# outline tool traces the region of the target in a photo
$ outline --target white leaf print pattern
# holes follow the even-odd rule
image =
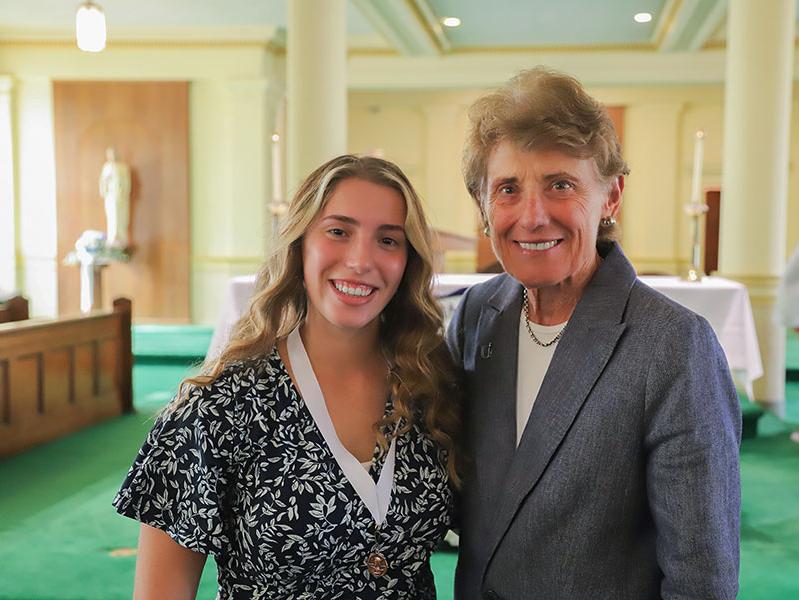
[[[214,555],[218,567],[219,599],[328,600],[434,600],[435,590],[428,558],[445,533],[452,517],[453,497],[444,465],[445,455],[418,423],[398,440],[393,495],[387,518],[380,532],[380,547],[389,562],[389,571],[381,578],[372,577],[362,563],[376,541],[372,517],[342,473],[275,351],[268,358],[232,366],[209,388],[192,390],[189,401],[160,419],[153,427],[113,503],[120,513],[166,531],[177,542],[196,551]],[[384,461],[377,451],[369,474],[376,478]]]

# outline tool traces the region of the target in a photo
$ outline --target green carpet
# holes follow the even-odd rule
[[[788,330],[786,340],[786,367],[788,379],[793,380],[799,380],[799,334],[792,330]]]
[[[786,398],[785,421],[799,428],[799,380],[797,381],[790,381],[786,382]]]
[[[131,598],[135,558],[123,550],[136,547],[138,524],[117,514],[109,504],[153,420],[149,417],[170,398],[178,381],[189,372],[185,364],[153,364],[155,354],[165,348],[154,337],[144,342],[157,342],[150,347],[138,345],[137,365],[134,369],[134,395],[138,414],[121,417],[27,452],[0,463],[0,600],[111,600]],[[746,600],[799,598],[799,446],[788,440],[789,427],[768,413],[760,420],[759,437],[743,441],[741,455],[743,490],[741,591],[739,598]],[[440,600],[451,600],[455,554],[435,553],[433,564]],[[198,598],[213,598],[216,590],[215,565],[209,560],[202,578]],[[170,340],[179,355],[195,359],[203,349],[190,338],[183,347],[178,339]],[[788,415],[799,415],[799,382],[788,382]]]
[[[0,494],[0,598],[22,600],[122,599],[131,597],[135,556],[111,556],[113,550],[135,547],[138,533],[138,523],[117,515],[110,502],[152,421],[142,413],[122,417],[30,451],[0,464],[0,481],[14,483],[2,487]],[[201,598],[213,598],[215,587],[213,563],[203,577]]]
[[[194,325],[176,326],[154,325],[134,325],[132,329],[132,350],[138,364],[145,364],[150,362],[154,359],[164,359],[168,362],[174,362],[177,358],[181,363],[192,362],[203,359],[209,346],[213,331],[212,327]]]
[[[743,441],[741,456],[742,485],[741,558],[741,592],[739,597],[751,600],[766,600],[799,598],[799,486],[799,446],[788,439],[789,428],[768,412],[761,421],[759,437]],[[792,397],[793,402],[799,403],[799,395]]]

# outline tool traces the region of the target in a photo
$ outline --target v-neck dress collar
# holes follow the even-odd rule
[[[384,521],[390,505],[393,488],[396,454],[396,437],[392,438],[380,475],[376,483],[357,458],[350,453],[339,439],[326,406],[325,400],[297,328],[287,337],[287,346],[288,356],[298,389],[315,423],[319,429],[334,458],[350,483],[372,516],[377,525],[381,525]]]

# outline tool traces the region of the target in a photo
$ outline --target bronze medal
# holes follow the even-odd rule
[[[377,551],[372,551],[366,559],[365,564],[370,574],[376,577],[382,577],[387,571],[388,567],[388,563],[383,554]]]

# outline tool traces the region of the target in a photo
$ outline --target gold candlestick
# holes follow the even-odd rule
[[[691,261],[688,271],[683,275],[683,279],[694,282],[701,281],[705,274],[701,265],[701,247],[700,222],[703,215],[708,211],[709,207],[703,201],[701,194],[701,180],[702,176],[704,133],[701,129],[695,133],[694,157],[692,177],[691,200],[684,208],[685,212],[692,219],[692,240]]]
[[[274,133],[271,137],[272,145],[272,197],[271,202],[267,205],[272,217],[272,234],[275,238],[279,233],[281,220],[288,210],[288,204],[283,197],[282,180],[282,157],[281,138],[278,133]]]
[[[684,209],[686,214],[691,217],[692,225],[692,241],[691,262],[687,272],[683,275],[683,279],[694,282],[702,280],[706,276],[701,265],[701,250],[700,221],[709,208],[707,204],[695,202],[692,202],[685,205]]]

